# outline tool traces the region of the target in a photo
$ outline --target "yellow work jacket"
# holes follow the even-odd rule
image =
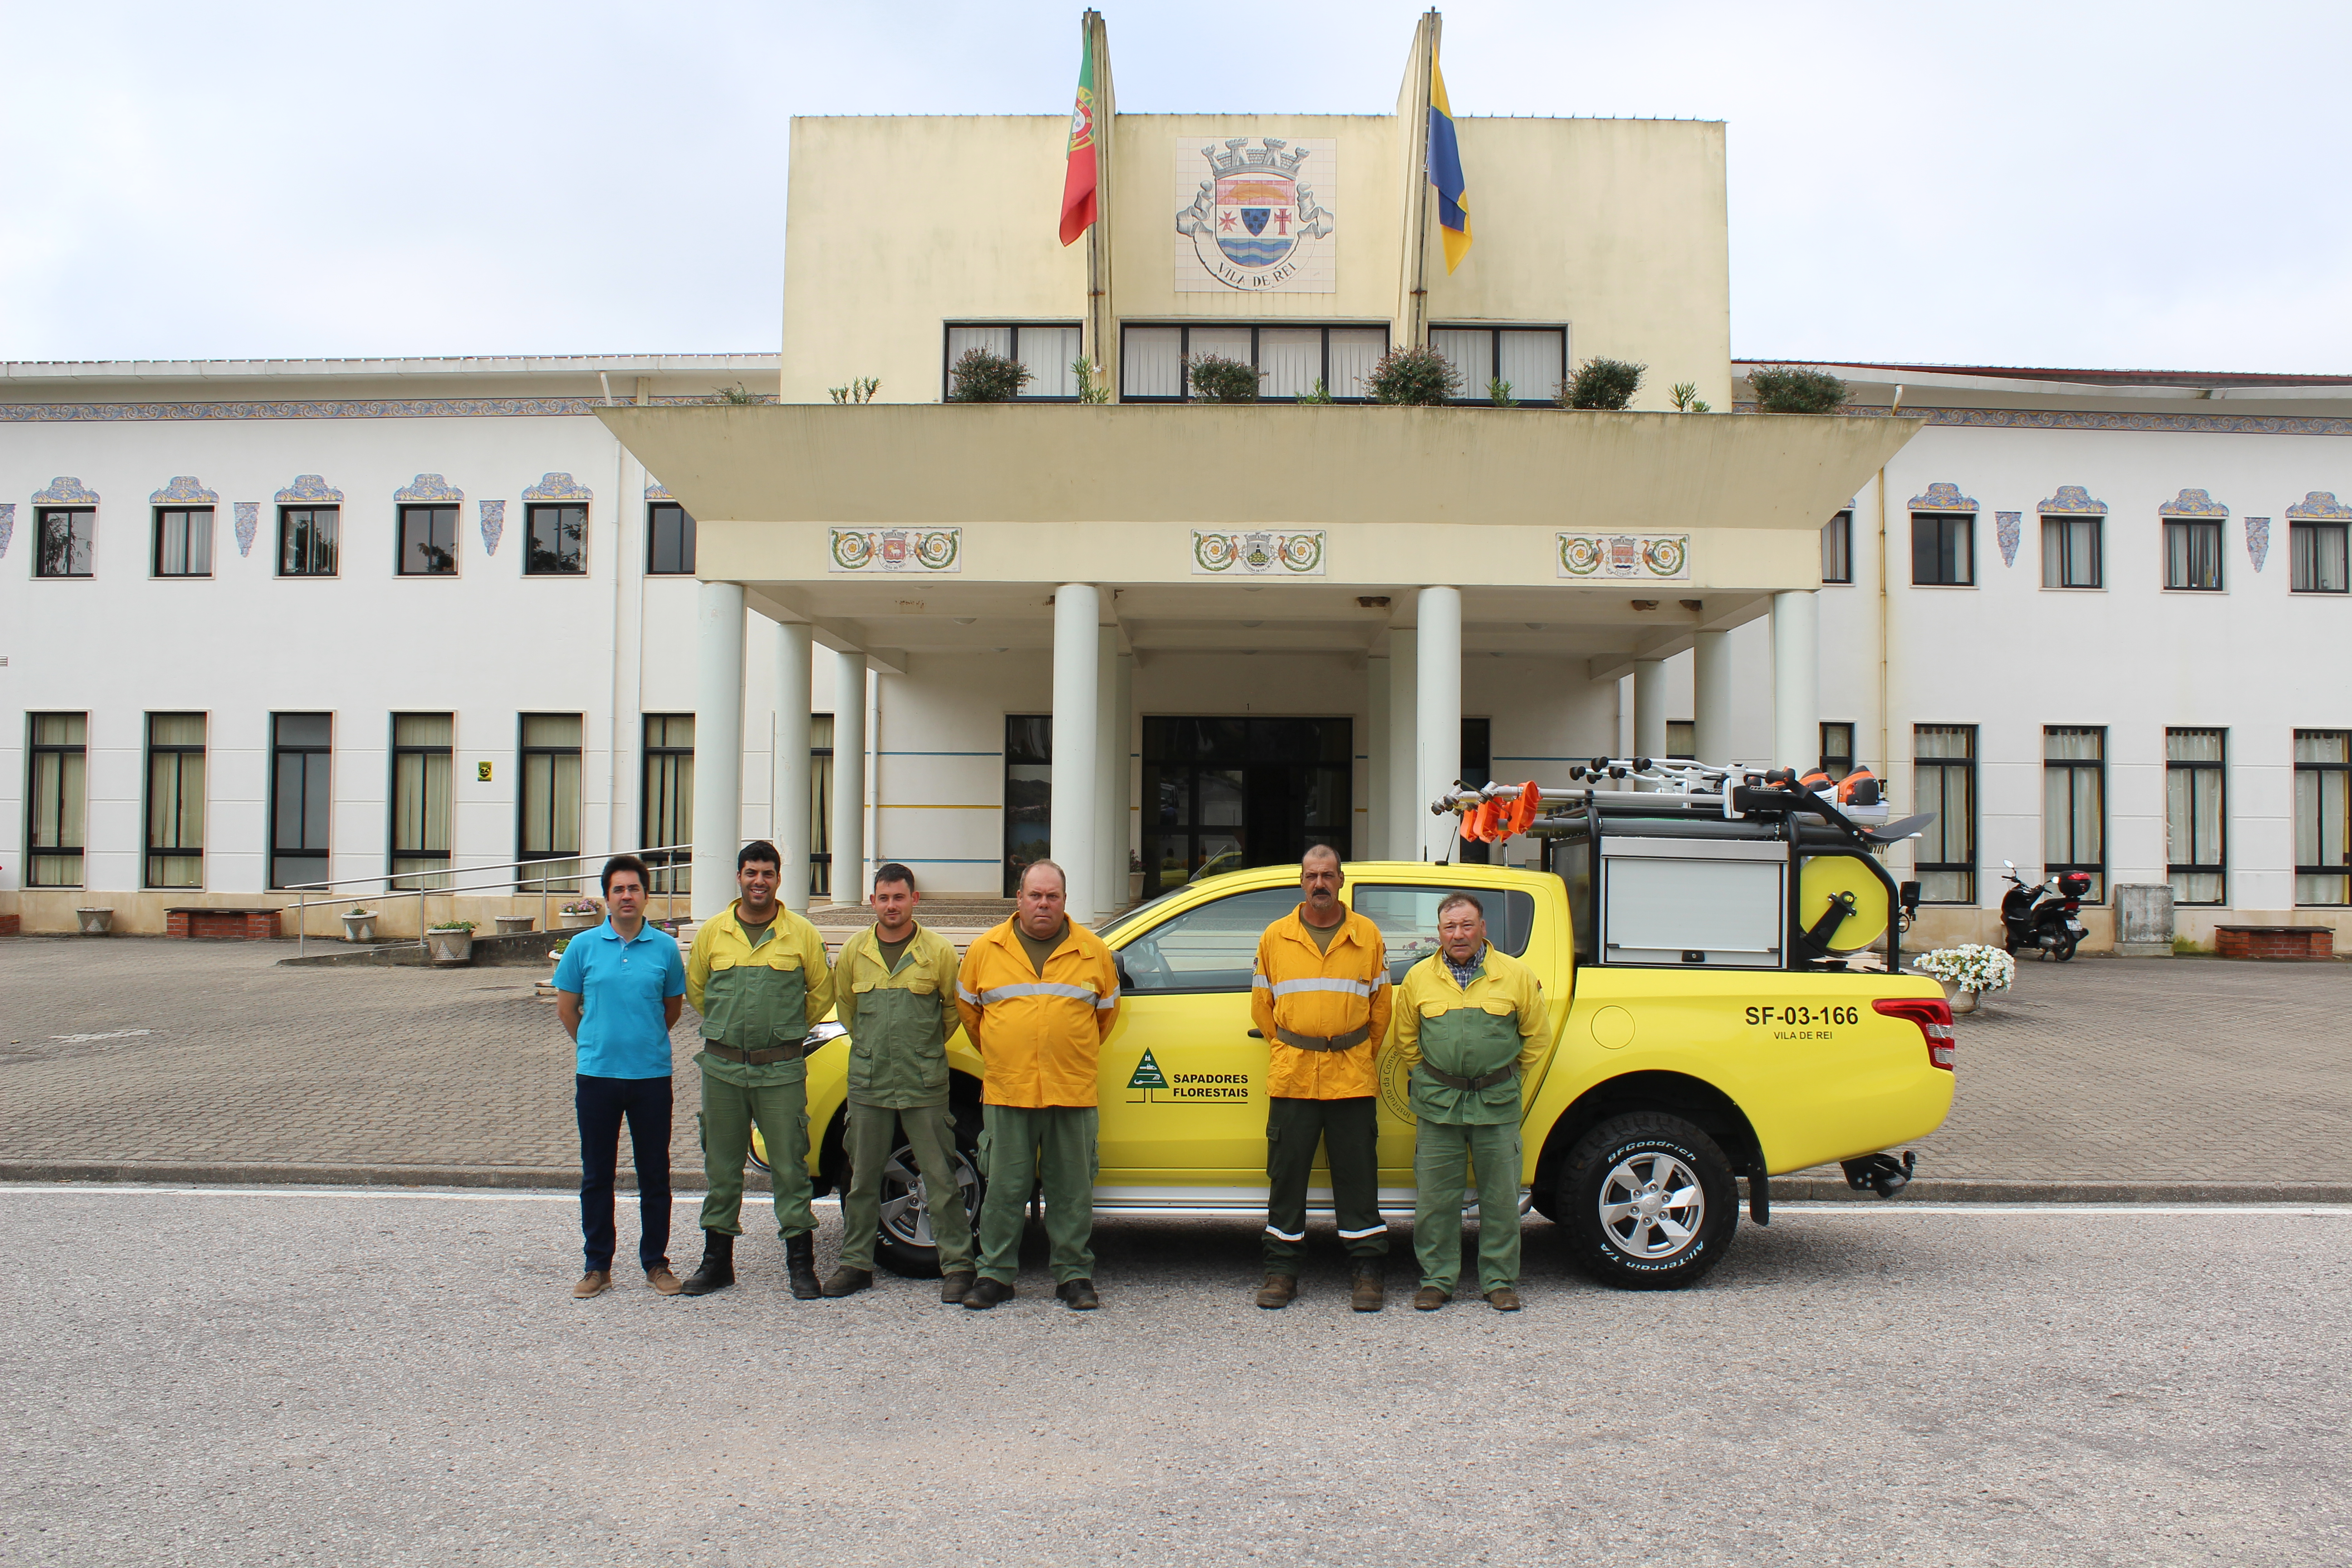
[[[1446,1123],[1486,1124],[1518,1121],[1521,1109],[1521,1085],[1527,1074],[1541,1061],[1549,1038],[1539,982],[1528,966],[1488,945],[1468,987],[1457,984],[1442,951],[1413,965],[1398,989],[1396,1047],[1408,1068],[1409,1102],[1417,1119]],[[1511,1076],[1480,1089],[1465,1089],[1439,1083],[1419,1069],[1423,1062],[1459,1079],[1476,1079],[1511,1067]]]
[[[835,987],[822,937],[805,918],[780,906],[765,939],[754,947],[739,920],[740,903],[701,923],[687,962],[687,1000],[702,1016],[702,1037],[740,1051],[767,1049],[797,1043],[833,1008]],[[755,1087],[803,1081],[806,1067],[801,1058],[755,1065],[720,1060],[706,1050],[697,1058],[707,1076],[739,1086]]]
[[[1389,1027],[1391,1002],[1384,939],[1372,920],[1349,910],[1327,951],[1319,950],[1297,910],[1269,926],[1259,942],[1253,981],[1252,1018],[1269,1046],[1268,1094],[1273,1097],[1326,1100],[1369,1097],[1378,1093],[1377,1053]],[[1281,1042],[1279,1031],[1328,1038],[1360,1028],[1368,1031],[1362,1042],[1340,1050],[1301,1049]]]
[[[1016,933],[1014,920],[1009,920],[971,942],[958,974],[957,1005],[965,1029],[983,1061],[983,1103],[1022,1108],[1097,1106],[1099,1047],[1116,1022],[1120,999],[1117,966],[1110,950],[1094,932],[1070,922],[1067,938],[1046,960],[1042,975],[1033,965]]]

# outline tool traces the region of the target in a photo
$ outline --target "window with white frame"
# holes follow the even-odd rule
[[[395,890],[446,888],[451,885],[447,870],[451,851],[454,714],[445,713],[399,713],[392,716],[393,755],[389,851]]]
[[[2046,588],[2097,588],[2103,586],[2102,560],[2103,517],[2095,515],[2044,515],[2042,520],[2042,586]]]
[[[950,322],[946,323],[941,394],[943,399],[951,388],[954,364],[967,353],[979,350],[1017,362],[1032,373],[1018,395],[1021,400],[1076,401],[1079,388],[1073,364],[1083,356],[1081,326],[1075,322],[1040,321],[1007,322]]]
[[[1496,402],[1496,384],[1508,384],[1501,389],[1503,399],[1518,405],[1549,405],[1567,375],[1568,331],[1564,326],[1524,326],[1476,323],[1433,324],[1429,330],[1430,346],[1443,355],[1462,377],[1456,402],[1480,404]]]
[[[204,886],[206,714],[197,713],[152,713],[148,715],[148,775],[144,886],[152,889],[196,889]]]
[[[1914,811],[1934,814],[1934,820],[1917,835],[1915,866],[1926,903],[1973,904],[1976,900],[1976,725],[1918,725],[1915,726]]]
[[[1919,585],[1974,585],[1972,512],[1921,512],[1912,514],[1914,584]]]
[[[272,757],[268,884],[274,889],[325,881],[330,877],[329,847],[332,715],[317,712],[272,714]]]
[[[2347,524],[2343,521],[2292,520],[2290,526],[2291,592],[2343,594],[2352,590],[2352,574],[2347,571],[2352,561],[2347,558]]]
[[[37,540],[36,554],[36,576],[53,578],[89,577],[94,574],[95,509],[86,508],[40,508],[37,513]]]
[[[78,888],[83,886],[84,818],[86,796],[87,712],[35,713],[28,716],[29,740],[27,851],[26,886],[37,888]]]
[[[518,885],[528,891],[575,890],[580,871],[582,791],[581,776],[583,722],[579,714],[525,714],[520,716],[520,789],[519,798],[518,861],[540,863],[518,876]]]
[[[213,574],[213,508],[156,508],[154,513],[152,574],[159,577],[210,577]]]
[[[2176,904],[2220,905],[2226,902],[2226,730],[2174,728],[2167,730],[2167,829],[2168,874]]]
[[[2045,877],[2069,871],[2086,873],[2092,879],[2084,902],[2103,902],[2105,891],[2104,828],[2104,727],[2053,726],[2045,728],[2043,834]]]
[[[2168,518],[2164,520],[2166,563],[2165,586],[2168,589],[2194,591],[2220,591],[2223,585],[2222,521],[2214,518]]]
[[[1122,399],[1139,402],[1179,402],[1192,398],[1185,367],[1192,359],[1212,354],[1253,366],[1260,372],[1260,399],[1280,401],[1315,395],[1319,384],[1336,402],[1366,402],[1366,379],[1388,349],[1387,327],[1127,324],[1123,327],[1120,374]]]
[[[2298,730],[2294,733],[2295,902],[2299,905],[2338,906],[2352,904],[2352,731]]]

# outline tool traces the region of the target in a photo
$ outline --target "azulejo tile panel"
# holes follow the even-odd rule
[[[1568,580],[1686,580],[1690,576],[1688,535],[1634,534],[1587,535],[1560,532],[1556,537],[1556,577]]]
[[[276,492],[275,502],[283,505],[322,504],[340,504],[344,499],[342,491],[327,484],[322,476],[316,474],[302,474],[297,476],[290,485]]]
[[[2105,515],[2110,510],[2105,502],[2090,497],[2084,486],[2061,485],[2053,496],[2039,503],[2038,511],[2044,514]]]
[[[2166,517],[2226,518],[2231,513],[2228,507],[2212,500],[2208,491],[2202,489],[2184,488],[2174,500],[2161,504],[2158,509],[2159,515]]]
[[[961,528],[860,530],[835,528],[829,531],[828,571],[832,573],[873,574],[887,573],[961,574]]]
[[[204,487],[195,476],[181,475],[173,477],[164,488],[150,494],[151,505],[164,506],[174,504],[216,504],[218,500],[216,493]]]
[[[1941,510],[1974,512],[1979,510],[1977,499],[1961,494],[1956,484],[1937,481],[1930,484],[1926,493],[1911,498],[1907,505],[1910,510]]]
[[[643,499],[648,501],[675,501],[676,498],[664,484],[657,480],[653,480],[646,486]]]
[[[525,501],[570,501],[587,502],[593,500],[593,492],[586,487],[577,484],[570,473],[551,472],[543,475],[538,483],[529,487],[522,492]]]
[[[2230,416],[2086,412],[1943,407],[1933,408],[1906,407],[1899,416],[1922,419],[1931,426],[1942,426],[2053,430],[2096,430],[2140,432],[2352,436],[2352,418],[2271,416]],[[1847,405],[1839,411],[1843,416],[1886,417],[1891,411],[1882,407]],[[1735,404],[1737,415],[1760,412],[1753,401]]]
[[[2285,514],[2292,520],[2311,521],[2315,520],[2336,521],[2352,520],[2352,507],[2338,502],[2333,492],[2315,491],[2307,493],[2303,502],[2289,507]]]
[[[33,505],[97,505],[100,500],[98,494],[88,489],[78,478],[70,476],[54,477],[47,488],[35,494],[31,499]]]
[[[506,502],[502,500],[483,500],[478,502],[480,533],[487,555],[495,556],[503,531],[503,520]]]
[[[1327,531],[1253,531],[1237,532],[1192,530],[1192,575],[1325,575]]]
[[[2253,569],[2258,574],[2263,568],[2270,539],[2271,519],[2267,517],[2248,516],[2244,519],[2247,550]]]
[[[94,423],[146,422],[178,420],[296,419],[586,416],[605,405],[601,398],[586,397],[451,399],[0,404],[0,423],[84,422]],[[712,402],[706,396],[656,395],[654,405],[701,405]],[[754,402],[773,405],[782,400],[772,395],[759,395]]]
[[[411,485],[395,491],[394,502],[421,503],[443,502],[461,503],[465,498],[462,489],[449,486],[442,475],[436,473],[419,473]]]
[[[248,557],[257,531],[259,503],[251,501],[235,502],[235,533],[240,557]]]
[[[2021,511],[1996,511],[1997,541],[2004,567],[2012,567],[2021,539]]]
[[[13,537],[16,507],[16,502],[0,503],[0,559],[5,559]]]

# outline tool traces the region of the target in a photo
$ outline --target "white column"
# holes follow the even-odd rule
[[[1127,747],[1118,724],[1118,627],[1100,625],[1097,629],[1096,752],[1093,767],[1097,788],[1095,828],[1095,909],[1106,915],[1124,904],[1126,787],[1123,763]]]
[[[1732,743],[1732,713],[1735,676],[1728,632],[1698,632],[1694,646],[1694,751],[1701,761],[1718,764],[1735,760],[1728,755]]]
[[[1453,786],[1461,773],[1461,594],[1455,586],[1426,586],[1418,592],[1416,747],[1418,753],[1416,817],[1418,858],[1425,861],[1444,858],[1458,827],[1457,818],[1430,815],[1427,805]]]
[[[1116,830],[1111,837],[1116,849],[1114,888],[1118,896],[1115,907],[1125,905],[1130,895],[1130,854],[1135,850],[1139,815],[1134,808],[1137,781],[1134,768],[1137,730],[1134,704],[1135,656],[1131,653],[1118,655],[1114,664],[1117,690],[1116,717],[1118,742],[1112,752],[1117,786]]]
[[[1427,800],[1414,798],[1419,784],[1417,733],[1418,676],[1418,633],[1408,629],[1391,630],[1389,721],[1389,816],[1385,853],[1391,859],[1419,858],[1420,820],[1426,813]]]
[[[780,897],[785,907],[804,912],[808,905],[811,878],[811,760],[810,756],[811,628],[806,623],[781,623],[776,666],[776,731],[772,816],[772,838],[782,858],[782,885]]]
[[[735,896],[735,857],[740,847],[741,808],[743,669],[745,634],[744,591],[738,583],[705,582],[698,584],[696,612],[697,682],[691,910],[698,921],[724,911]]]
[[[830,854],[830,897],[835,903],[862,903],[866,890],[863,882],[866,850],[864,826],[866,735],[867,658],[862,653],[836,652],[833,766],[832,840]]]
[[[1774,764],[1807,771],[1820,761],[1820,716],[1818,591],[1780,592],[1774,595],[1771,619],[1773,662]]]
[[[1071,921],[1087,924],[1097,918],[1095,820],[1097,815],[1098,654],[1099,590],[1092,584],[1062,584],[1055,595],[1053,681],[1053,764],[1050,795],[1050,855],[1066,870],[1067,885],[1066,910]]]
[[[1364,831],[1355,837],[1352,847],[1354,858],[1380,859],[1391,858],[1387,848],[1391,824],[1390,735],[1391,658],[1374,655],[1367,659],[1368,731],[1367,734],[1368,785],[1365,812],[1357,819],[1366,824]]]
[[[1665,665],[1664,659],[1637,659],[1633,665],[1634,703],[1633,732],[1633,756],[1664,760],[1667,753],[1667,729]]]

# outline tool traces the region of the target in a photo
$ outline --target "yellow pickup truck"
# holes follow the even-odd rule
[[[1348,866],[1344,899],[1384,932],[1393,979],[1435,949],[1439,900],[1458,888],[1482,899],[1495,945],[1531,965],[1545,989],[1551,1049],[1524,1084],[1527,1201],[1562,1229],[1577,1261],[1604,1283],[1643,1289],[1687,1285],[1717,1263],[1734,1237],[1743,1175],[1752,1218],[1768,1224],[1771,1175],[1843,1161],[1851,1183],[1891,1195],[1909,1172],[1880,1152],[1935,1130],[1953,1102],[1951,1016],[1935,982],[1896,973],[1901,890],[1847,833],[1806,841],[1811,826],[1765,812],[1734,821],[1708,804],[1628,795],[1549,806],[1533,866],[1359,862]],[[1201,879],[1124,914],[1101,931],[1121,963],[1123,1006],[1100,1058],[1098,1212],[1258,1219],[1265,1205],[1267,1047],[1249,1018],[1253,962],[1261,931],[1297,904],[1297,868],[1272,865]],[[829,1025],[810,1059],[811,1168],[821,1193],[839,1184],[848,1043]],[[922,1184],[903,1150],[886,1173],[879,1255],[904,1273],[935,1273]],[[1400,1059],[1384,1048],[1380,1086],[1381,1206],[1411,1214],[1414,1125]],[[961,1033],[950,1044],[967,1205],[980,1196],[969,1153],[978,1131],[982,1062]]]

